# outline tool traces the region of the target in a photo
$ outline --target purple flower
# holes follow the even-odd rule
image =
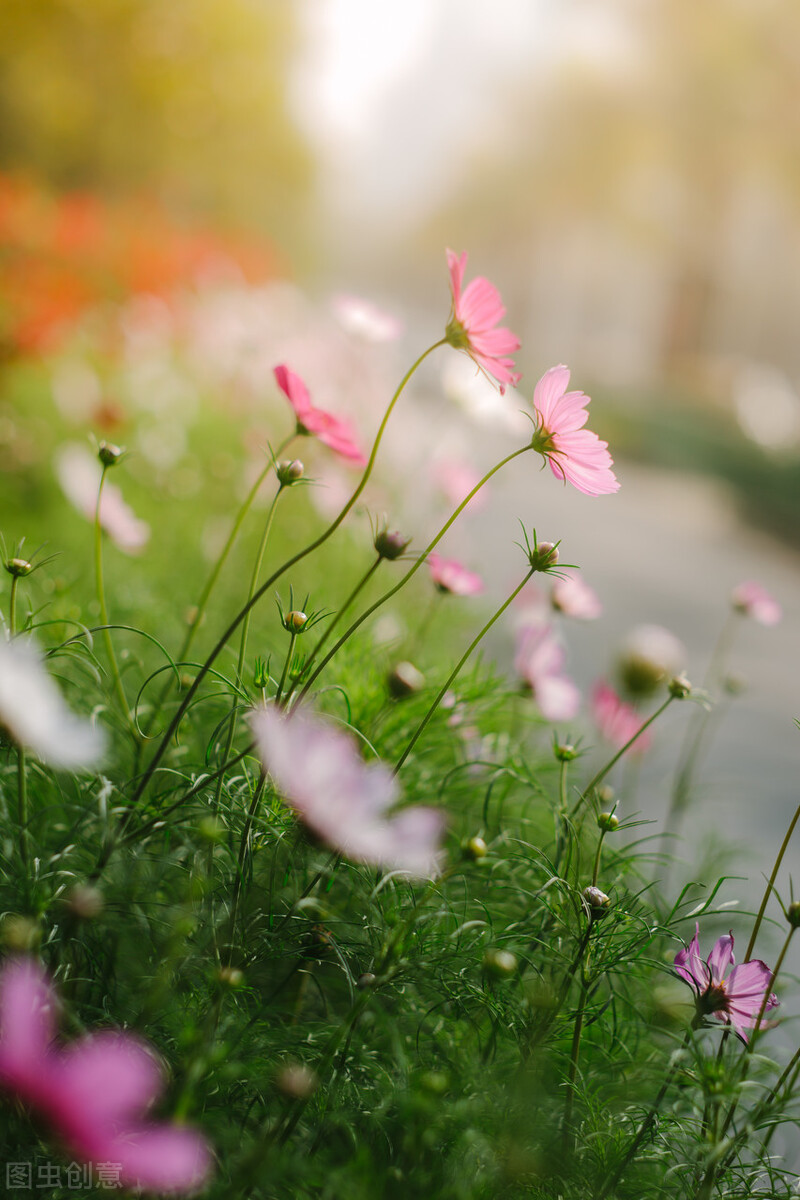
[[[777,1006],[779,1002],[774,994],[767,994],[773,973],[762,960],[751,960],[736,966],[733,953],[734,939],[732,933],[718,939],[706,960],[701,959],[699,947],[699,922],[695,934],[690,944],[676,955],[674,962],[676,973],[694,990],[697,1013],[700,1017],[712,1015],[731,1027],[744,1042],[748,1041],[745,1029],[754,1027],[763,1008],[765,1012]]]

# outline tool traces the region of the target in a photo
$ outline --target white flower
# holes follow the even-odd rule
[[[35,755],[53,767],[75,770],[91,768],[102,755],[105,745],[104,732],[89,721],[75,715],[67,706],[57,686],[45,669],[40,653],[31,642],[16,640],[10,642],[0,639],[0,725],[10,736],[13,741],[32,751]]]

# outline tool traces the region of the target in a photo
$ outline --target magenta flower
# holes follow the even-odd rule
[[[768,627],[778,624],[782,618],[782,609],[778,602],[759,584],[753,581],[748,581],[740,584],[734,589],[731,595],[731,602],[734,609],[739,613],[749,617],[758,623]]]
[[[718,939],[706,960],[701,959],[699,947],[699,923],[697,923],[695,936],[687,947],[677,953],[674,962],[676,972],[694,991],[698,1018],[712,1015],[731,1027],[744,1042],[748,1041],[745,1029],[754,1027],[763,1008],[765,1012],[777,1006],[779,1002],[775,994],[768,991],[774,975],[762,960],[751,960],[736,966],[733,953],[734,939],[732,933]],[[730,973],[724,978],[730,966]]]
[[[312,831],[334,849],[359,862],[405,872],[419,878],[434,878],[440,871],[440,843],[444,825],[443,814],[429,807],[413,806],[387,816],[399,797],[397,782],[384,763],[364,763],[353,737],[307,711],[295,708],[287,716],[271,704],[252,712],[251,723],[260,757],[282,797]]]
[[[427,562],[433,582],[440,592],[461,596],[467,596],[477,594],[484,590],[484,582],[478,574],[470,571],[456,560],[445,560],[435,553],[430,553],[427,558]]]
[[[594,620],[602,614],[602,606],[595,591],[578,576],[566,576],[552,580],[551,601],[553,609],[575,619],[584,620]]]
[[[162,1071],[149,1046],[132,1035],[111,1029],[87,1035],[64,1047],[52,1046],[58,1000],[43,968],[31,958],[12,959],[0,974],[0,1086],[42,1116],[70,1153],[86,1163],[113,1163],[119,1170],[119,1180],[125,1187],[172,1194],[195,1192],[206,1180],[212,1167],[209,1146],[198,1132],[172,1124],[147,1120],[145,1114],[162,1090]]]
[[[530,619],[519,627],[514,665],[516,672],[530,689],[543,717],[550,721],[568,721],[575,717],[580,706],[580,691],[563,671],[566,654],[564,648],[555,635],[552,626]]]
[[[644,722],[642,718],[635,708],[621,699],[609,685],[601,681],[596,684],[593,690],[591,703],[593,719],[602,737],[616,748],[620,749],[627,744]],[[644,732],[633,744],[626,753],[633,755],[642,754],[650,748],[651,740],[649,733]]]
[[[463,276],[468,256],[466,252],[459,255],[448,249],[447,259],[451,282],[452,312],[446,331],[446,341],[455,348],[465,350],[479,368],[499,382],[501,394],[509,384],[515,387],[521,377],[514,369],[515,364],[511,356],[521,347],[518,338],[505,327],[496,328],[506,311],[498,291],[485,277],[478,277],[471,281],[462,292]]]
[[[594,496],[616,492],[620,486],[612,470],[613,460],[608,452],[607,443],[583,427],[588,419],[587,406],[591,399],[580,391],[566,392],[571,372],[565,365],[559,365],[548,370],[535,386],[533,404],[538,423],[532,446],[547,459],[555,476],[559,479],[568,481],[585,494]]]
[[[348,423],[313,405],[306,386],[302,379],[282,363],[274,368],[274,374],[277,384],[290,401],[295,414],[299,433],[317,436],[322,442],[341,456],[361,466],[365,465],[367,461],[357,444],[354,432]]]

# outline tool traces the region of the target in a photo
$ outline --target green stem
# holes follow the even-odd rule
[[[581,966],[581,988],[575,1016],[571,1046],[562,1132],[565,1148],[569,1148],[571,1140],[572,1122],[575,1094],[575,1084],[578,1072],[580,1049],[588,988],[587,987],[586,971],[588,966],[589,953],[587,944],[586,954]]]
[[[94,527],[94,547],[96,591],[102,625],[103,636],[115,691],[125,719],[138,743],[139,737],[138,732],[132,720],[113,646],[105,597],[103,570],[102,531],[100,516],[102,494],[108,468],[107,464],[103,464],[96,505]]]
[[[9,626],[12,638],[16,631],[16,598],[19,579],[18,575],[13,575],[11,581],[11,585],[9,603]]]
[[[332,523],[314,540],[287,560],[266,580],[223,632],[199,670],[168,727],[165,731],[132,799],[132,807],[136,804],[147,787],[202,682],[230,638],[254,606],[286,571],[313,552],[328,540],[343,522],[363,491],[370,477],[381,441],[392,410],[410,378],[422,362],[432,351],[445,343],[446,339],[441,339],[424,351],[404,376],[387,408],[378,430],[369,459],[359,484]]]
[[[304,667],[304,673],[310,668],[330,636],[339,620],[353,603],[376,571],[384,556],[378,555],[365,573],[357,583],[347,598],[336,613],[332,621],[311,652]],[[287,703],[293,689],[291,688],[286,698]]]
[[[264,555],[269,538],[277,505],[285,486],[279,482],[277,490],[271,502],[251,576],[248,594],[248,604],[256,591]],[[250,621],[250,610],[248,610],[242,626],[235,681],[237,689],[241,688],[246,655]],[[222,758],[223,762],[229,758],[236,734],[237,720],[237,711],[234,707],[229,723]],[[212,813],[216,814],[219,808],[224,780],[223,776],[219,776],[212,805]]]
[[[262,770],[250,804],[240,844],[233,890],[231,905],[230,927],[231,931],[231,942],[228,961],[230,966],[232,958],[239,905],[243,883],[245,865],[252,828],[266,784],[266,773]]]
[[[24,873],[24,890],[28,892],[29,850],[28,809],[26,773],[26,759],[25,748],[21,745],[17,746],[18,820],[20,831],[20,856]]]
[[[432,718],[442,699],[481,640],[505,611],[534,574],[537,568],[531,568],[520,583],[508,597],[471,642],[445,682],[442,686],[422,720],[419,724],[394,767],[393,774],[397,775],[411,751]]]
[[[297,637],[296,631],[292,630],[291,633],[289,646],[285,660],[281,676],[276,693],[275,702],[279,705],[289,667],[294,653],[294,649]]]
[[[682,1045],[676,1054],[651,1107],[633,1139],[622,1161],[605,1183],[597,1196],[596,1200],[604,1200],[621,1179],[626,1168],[632,1160],[653,1124],[669,1087],[679,1067],[681,1053],[689,1044],[693,1031],[696,1027],[697,1017],[686,1032]]]
[[[607,831],[603,829],[600,834],[598,841],[593,870],[592,881],[592,886],[596,886],[599,872],[603,842]]]
[[[768,901],[773,891],[775,882],[781,865],[791,840],[794,831],[800,817],[800,806],[798,806],[790,823],[779,850],[769,879],[763,894],[762,900],[744,957],[745,962],[749,961],[753,952]]]
[[[665,710],[676,697],[669,695],[663,703],[639,728],[634,734],[618,751],[602,769],[592,778],[579,797],[570,816],[574,817],[594,788],[598,786],[617,762],[648,728]]]
[[[364,621],[394,595],[399,592],[420,568],[429,554],[433,550],[474,496],[498,471],[510,461],[531,449],[531,445],[527,444],[504,458],[483,477],[462,502],[400,581],[380,597],[359,616],[340,637],[307,681],[298,698],[298,702],[303,699],[317,678],[342,646]]]

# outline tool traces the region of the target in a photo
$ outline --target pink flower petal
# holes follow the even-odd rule
[[[313,405],[307,387],[301,378],[283,363],[274,368],[274,377],[279,387],[289,400],[301,431],[315,436],[336,453],[357,465],[366,465],[367,460],[357,443],[355,433],[349,423]]]
[[[549,462],[554,475],[561,480],[569,482],[586,494],[594,496],[616,492],[620,488],[612,469],[613,461],[608,451],[607,444],[591,431],[583,428],[588,418],[587,407],[591,399],[579,391],[566,392],[570,373],[566,366],[561,365],[549,369],[539,381],[534,390],[533,404],[539,425],[532,444]]]
[[[730,935],[719,937],[707,959],[713,981],[721,981],[729,967],[735,962],[733,951],[734,939],[731,931]]]
[[[172,1125],[149,1125],[122,1134],[104,1144],[102,1156],[97,1155],[97,1160],[121,1164],[120,1179],[127,1186],[165,1194],[192,1194],[200,1189],[211,1173],[213,1162],[209,1148],[203,1137],[193,1130]]]
[[[499,383],[502,392],[508,384],[515,386],[521,376],[515,371],[512,356],[519,348],[520,342],[509,329],[495,327],[506,313],[498,290],[485,277],[476,277],[463,290],[463,277],[467,259],[467,253],[459,255],[448,249],[447,256],[452,298],[452,316],[445,336],[455,347],[465,350],[482,369]]]
[[[56,996],[44,970],[34,959],[13,959],[7,963],[0,977],[0,1084],[21,1092],[25,1098],[32,1099],[38,1094],[48,1067],[50,1044],[54,1035],[56,1016],[58,1009]]]
[[[253,712],[251,723],[261,759],[281,795],[311,829],[331,846],[357,861],[407,872],[426,879],[438,874],[443,817],[431,809],[412,807],[387,816],[399,796],[396,780],[384,763],[364,763],[351,736],[304,710],[294,710],[286,716],[272,704]]]
[[[440,591],[459,596],[466,596],[478,594],[484,590],[484,583],[481,577],[475,573],[470,571],[456,560],[444,560],[435,552],[428,555],[427,562],[433,582]]]

